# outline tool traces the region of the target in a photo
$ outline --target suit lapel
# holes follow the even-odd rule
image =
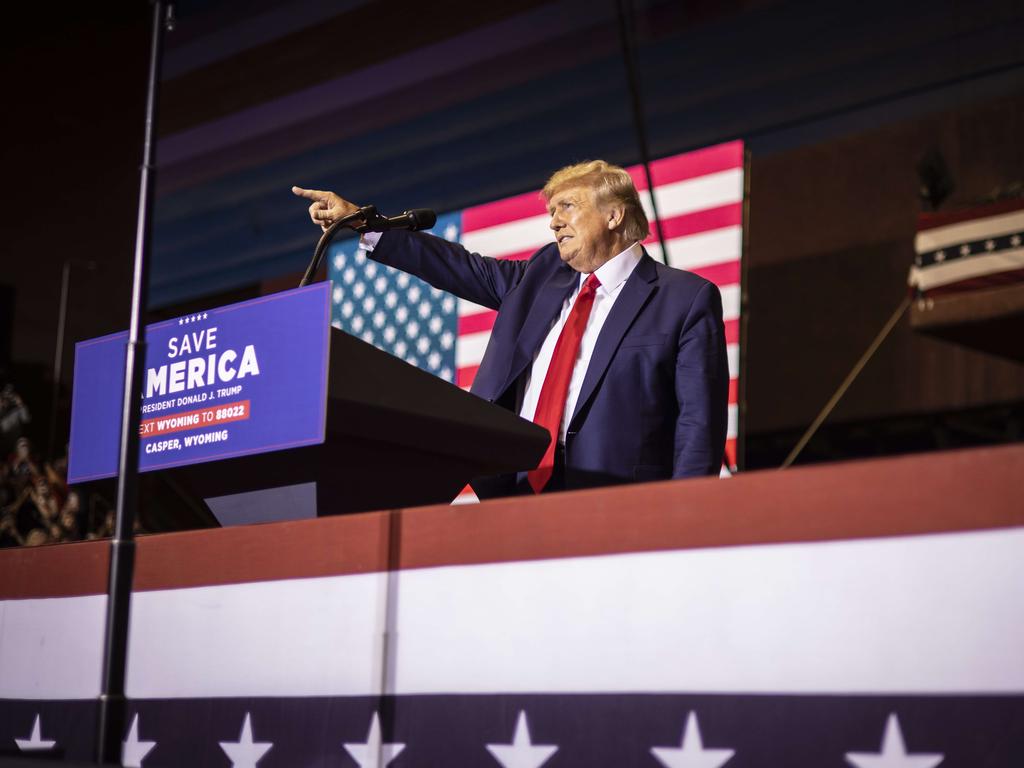
[[[554,321],[558,316],[565,301],[579,283],[579,273],[569,267],[561,265],[550,279],[546,281],[538,292],[534,301],[516,339],[511,366],[501,391],[505,391],[523,372],[541,346]]]
[[[612,359],[624,335],[654,290],[657,274],[654,260],[645,252],[623,287],[612,308],[602,328],[589,363],[570,423],[570,427],[593,394]]]

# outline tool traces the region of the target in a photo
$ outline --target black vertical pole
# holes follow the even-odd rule
[[[747,346],[749,342],[749,324],[750,320],[749,299],[749,259],[751,192],[751,151],[744,148],[742,235],[741,247],[740,312],[739,358],[738,427],[736,447],[736,470],[743,472],[746,468],[746,445],[747,391]]]
[[[655,231],[662,249],[662,262],[669,264],[669,256],[666,241],[664,237],[654,192],[654,186],[650,166],[650,159],[639,79],[635,61],[635,46],[631,0],[617,0],[619,29],[622,52],[630,94],[633,117],[637,138],[637,143],[650,195]]]
[[[156,98],[164,28],[171,20],[172,5],[159,0],[153,3],[152,35],[147,92],[143,156],[138,209],[129,336],[126,348],[126,364],[121,428],[115,530],[111,541],[101,696],[98,703],[97,764],[120,764],[122,740],[125,732],[126,710],[125,686],[130,603],[135,551],[133,529],[138,503],[138,466],[141,390],[145,360],[145,324],[148,264],[151,241],[152,203],[155,177],[153,144],[156,115]]]
[[[52,375],[53,379],[51,395],[51,407],[47,443],[47,458],[52,462],[57,456],[55,444],[56,427],[62,372],[62,367],[64,347],[64,339],[67,321],[68,302],[72,261],[68,259],[64,263],[62,270],[61,288],[59,304],[57,338]]]

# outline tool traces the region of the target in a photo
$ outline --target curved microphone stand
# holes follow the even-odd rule
[[[326,249],[338,231],[343,228],[348,228],[358,232],[365,231],[366,224],[376,220],[379,215],[374,205],[362,206],[358,211],[341,218],[324,231],[315,249],[313,257],[303,277],[299,283],[299,287],[304,287],[312,281],[322,262]],[[355,221],[360,221],[360,225],[352,226]]]

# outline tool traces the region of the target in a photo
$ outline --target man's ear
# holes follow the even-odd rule
[[[606,210],[607,224],[608,229],[613,231],[618,229],[623,223],[625,216],[625,208],[621,205],[614,204],[609,206]]]

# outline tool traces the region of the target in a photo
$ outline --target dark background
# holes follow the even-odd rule
[[[555,167],[591,156],[629,165],[640,160],[621,48],[619,6],[614,2],[508,3],[250,2],[179,2],[177,30],[170,35],[160,98],[159,179],[150,299],[153,316],[167,316],[292,286],[303,269],[314,241],[301,203],[287,192],[291,184],[330,188],[390,212],[416,206],[450,210],[537,188]],[[740,137],[750,150],[740,448],[747,468],[777,466],[903,297],[920,203],[915,165],[926,150],[939,149],[956,181],[947,209],[1007,194],[1024,179],[1024,26],[1020,3],[1009,0],[840,4],[763,0],[685,3],[648,1],[622,4],[634,33],[647,140],[654,158]],[[0,367],[30,403],[36,444],[46,446],[61,273],[67,262],[72,274],[55,451],[60,450],[67,428],[73,342],[127,327],[150,21],[147,3],[31,10],[26,21],[4,25],[3,64],[8,117],[3,159],[9,190],[0,291]],[[916,333],[903,320],[801,458],[804,462],[1018,440],[1024,420],[1024,365]]]

